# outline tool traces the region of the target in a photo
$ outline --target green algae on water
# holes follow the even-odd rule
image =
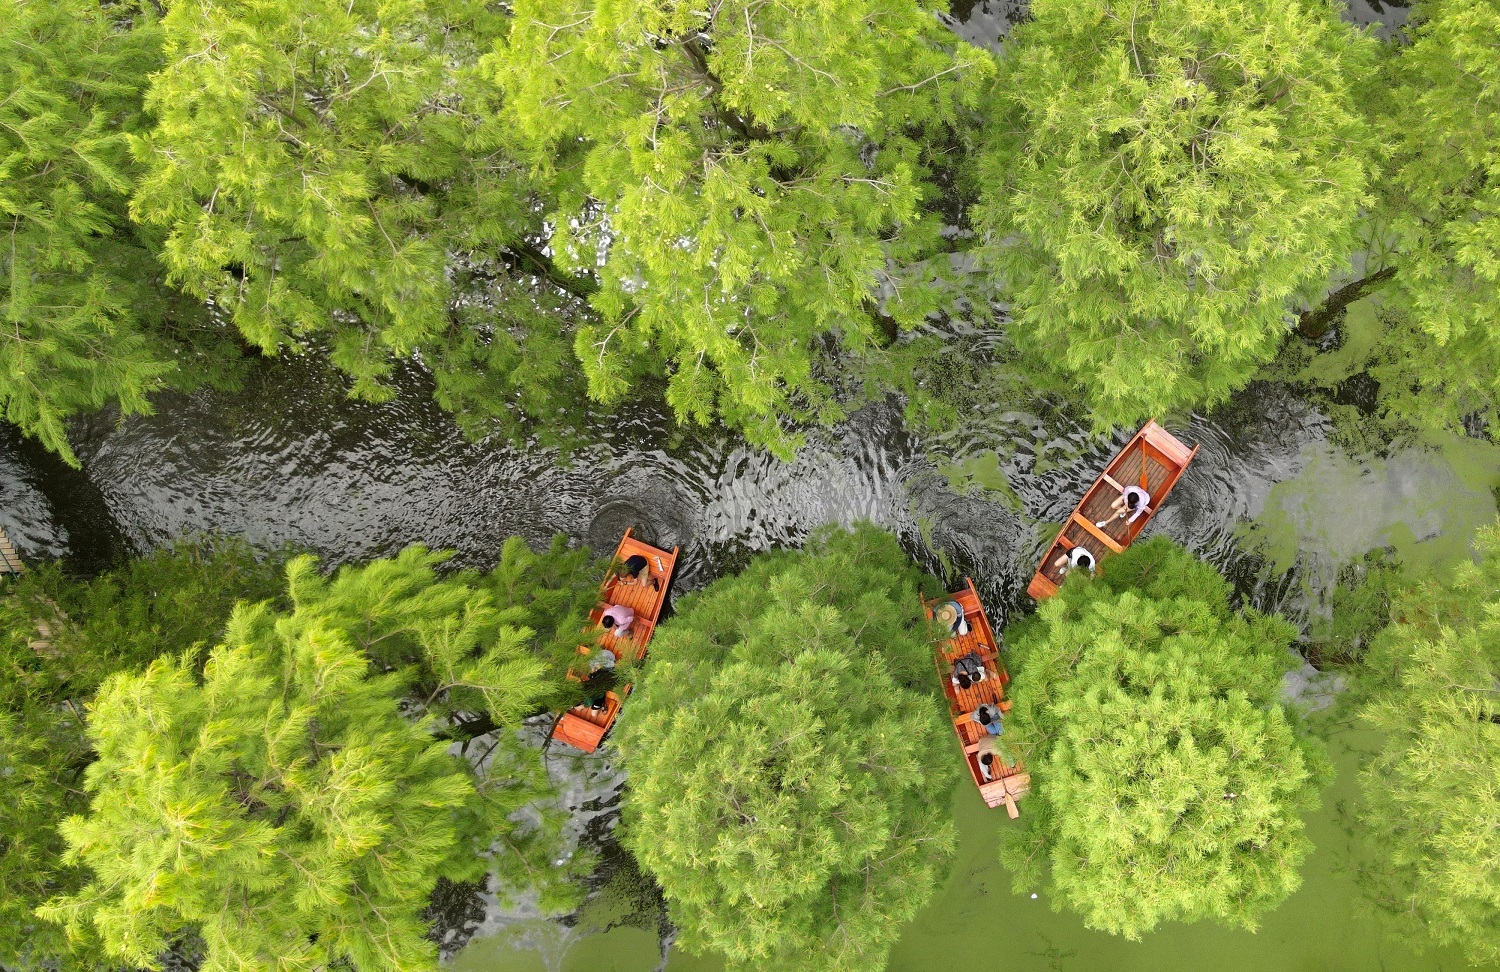
[[[1304,446],[1300,473],[1273,486],[1262,512],[1240,530],[1244,539],[1267,558],[1276,574],[1309,562],[1336,570],[1374,550],[1387,549],[1410,570],[1424,571],[1472,556],[1471,540],[1477,528],[1492,521],[1496,514],[1496,487],[1500,485],[1500,445],[1458,435],[1430,432],[1383,455],[1352,456],[1323,442]]]
[[[1001,503],[1014,513],[1024,514],[1024,504],[1011,485],[1005,472],[1002,468],[1000,455],[993,450],[984,450],[967,456],[963,459],[941,464],[940,471],[955,492],[964,495],[979,491],[988,499]]]

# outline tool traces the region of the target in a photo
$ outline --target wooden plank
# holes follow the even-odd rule
[[[17,553],[2,529],[0,529],[0,573],[12,573],[19,574],[25,572],[25,565]]]
[[[1119,544],[1112,538],[1101,530],[1093,523],[1076,511],[1071,516],[1072,521],[1079,525],[1114,553],[1121,553],[1125,548]]]
[[[1117,491],[1123,494],[1124,488],[1107,473],[1101,474],[1101,480]]]

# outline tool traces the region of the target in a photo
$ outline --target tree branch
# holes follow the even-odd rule
[[[1347,284],[1327,296],[1319,307],[1302,312],[1299,317],[1298,331],[1306,340],[1318,340],[1324,335],[1349,305],[1367,294],[1371,290],[1395,276],[1397,267],[1387,266],[1376,272]]]
[[[556,286],[581,299],[586,299],[598,291],[598,284],[592,280],[575,276],[564,271],[547,255],[535,246],[523,240],[519,240],[505,245],[502,249],[518,263],[530,269]]]

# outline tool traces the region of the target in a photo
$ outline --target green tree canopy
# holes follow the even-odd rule
[[[1359,245],[1355,219],[1366,198],[1372,145],[1350,89],[1373,68],[1372,43],[1342,23],[1334,4],[1315,0],[1268,4],[1252,0],[1149,0],[1034,0],[1030,19],[1011,33],[996,90],[992,142],[978,162],[984,196],[975,212],[979,254],[1011,301],[1013,342],[1036,366],[1068,376],[1099,427],[1134,422],[1163,410],[1221,401],[1274,355],[1288,333],[1294,301],[1316,297]]]
[[[1450,575],[1420,583],[1398,596],[1392,607],[1394,622],[1373,641],[1366,659],[1374,697],[1362,710],[1363,721],[1383,733],[1382,749],[1361,775],[1365,802],[1361,815],[1380,864],[1367,870],[1376,902],[1408,930],[1429,932],[1436,940],[1462,947],[1476,963],[1500,960],[1500,838],[1494,831],[1500,816],[1500,591],[1500,527],[1484,529],[1478,537],[1479,563],[1462,563]]]
[[[506,96],[504,115],[531,163],[555,188],[551,244],[561,265],[600,281],[591,301],[603,319],[578,329],[575,348],[594,398],[622,400],[644,376],[668,374],[667,399],[681,420],[719,420],[782,452],[799,442],[790,422],[833,417],[838,411],[817,369],[820,348],[829,334],[850,349],[868,346],[880,333],[871,316],[880,287],[893,292],[886,310],[908,324],[929,309],[921,287],[900,288],[900,265],[939,247],[933,171],[988,64],[988,55],[957,40],[935,18],[944,5],[926,0],[809,0],[772,4],[739,0],[703,5],[652,0],[519,0],[508,36],[490,62]]]
[[[37,919],[32,911],[53,895],[73,891],[82,885],[83,873],[62,863],[65,846],[56,828],[67,815],[87,808],[80,780],[93,755],[84,731],[84,709],[101,683],[114,672],[146,664],[162,653],[174,654],[220,636],[236,600],[273,598],[282,586],[278,559],[260,559],[243,543],[220,540],[184,543],[152,554],[88,581],[71,579],[55,565],[42,565],[0,588],[0,771],[5,797],[0,803],[0,965],[10,969],[97,970],[106,963],[96,940],[89,935],[70,943],[60,929]]]
[[[90,810],[63,823],[70,859],[93,872],[89,884],[44,906],[39,913],[78,934],[97,935],[110,957],[139,966],[156,967],[163,952],[188,935],[202,939],[206,970],[317,969],[347,962],[358,970],[434,969],[437,955],[422,915],[438,877],[470,881],[483,875],[492,845],[497,867],[528,874],[533,884],[569,873],[550,867],[552,833],[510,817],[541,794],[544,777],[510,734],[502,734],[484,767],[455,752],[452,741],[466,737],[463,714],[482,713],[482,732],[513,725],[543,698],[546,666],[530,649],[533,632],[512,623],[538,602],[516,590],[514,576],[435,573],[445,556],[414,547],[391,559],[321,577],[311,556],[295,559],[286,567],[287,611],[265,603],[237,606],[224,637],[199,674],[196,653],[157,659],[145,672],[115,675],[90,708],[88,734],[98,756],[85,775]],[[510,591],[510,599],[497,601],[490,588]]]
[[[262,349],[327,347],[335,364],[352,377],[352,394],[377,401],[395,394],[386,380],[397,361],[417,353],[438,376],[437,399],[475,433],[531,414],[553,418],[572,390],[568,331],[543,315],[561,309],[552,291],[527,286],[492,256],[544,278],[551,265],[524,237],[540,227],[533,184],[501,148],[502,132],[475,65],[503,29],[504,13],[479,0],[297,0],[247,6],[188,0],[172,4],[162,22],[166,66],[153,77],[146,103],[157,125],[133,144],[144,170],[131,206],[138,220],[166,228],[164,256],[176,284],[226,310],[245,337]],[[449,273],[466,281],[464,293],[455,292]]]
[[[934,685],[928,631],[917,612],[917,573],[893,537],[870,526],[816,537],[804,551],[759,555],[740,576],[720,580],[685,603],[653,641],[651,659],[620,728],[619,746],[632,783],[624,820],[624,843],[662,887],[686,949],[723,954],[732,968],[879,969],[900,925],[930,897],[956,839],[948,806],[959,762]]]
[[[150,412],[149,393],[161,386],[174,370],[170,349],[150,334],[145,326],[162,313],[152,283],[161,273],[151,254],[132,234],[124,215],[132,174],[125,133],[141,129],[140,98],[148,72],[157,65],[157,33],[153,19],[129,2],[105,6],[91,0],[0,0],[0,207],[6,242],[0,249],[0,414],[76,465],[63,422],[68,416],[116,402],[124,413]]]
[[[1230,610],[1228,585],[1216,571],[1162,537],[1115,556],[1097,581],[1073,578],[1036,613],[1007,630],[1015,681],[1011,725],[1029,742],[1033,788],[1023,826],[1003,831],[1001,854],[1021,890],[1050,886],[1057,906],[1077,910],[1089,926],[1135,939],[1164,921],[1210,918],[1254,930],[1257,920],[1299,886],[1299,867],[1311,848],[1300,816],[1315,806],[1325,760],[1320,749],[1299,737],[1278,699],[1280,677],[1290,666],[1291,626],[1276,617]]]
[[[1384,294],[1392,326],[1371,370],[1381,383],[1383,406],[1396,417],[1421,425],[1459,426],[1470,415],[1483,417],[1492,436],[1500,437],[1500,3],[1495,0],[1424,0],[1414,8],[1410,44],[1392,51],[1372,93],[1380,133],[1392,152],[1380,204],[1396,278]]]

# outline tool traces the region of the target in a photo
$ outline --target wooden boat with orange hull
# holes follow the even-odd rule
[[[922,602],[927,616],[931,620],[938,607],[948,601],[956,602],[962,611],[969,630],[935,642],[934,658],[956,736],[969,771],[987,805],[992,808],[1004,805],[1011,819],[1020,816],[1015,802],[1030,790],[1030,778],[1021,760],[1009,768],[998,760],[994,762],[993,779],[985,780],[978,758],[988,732],[970,716],[982,704],[993,704],[1006,713],[1011,706],[1004,693],[1010,678],[999,657],[998,643],[972,581],[965,577],[965,588],[946,597]],[[952,681],[952,663],[970,654],[979,656],[985,672],[985,678],[963,690]]]
[[[1056,593],[1062,581],[1064,571],[1055,566],[1055,561],[1080,546],[1092,554],[1096,564],[1101,564],[1108,555],[1121,552],[1131,544],[1154,516],[1198,451],[1198,446],[1189,448],[1152,420],[1131,439],[1086,493],[1047,551],[1027,589],[1033,599],[1042,600]],[[1137,486],[1151,496],[1145,512],[1132,523],[1114,516],[1112,504],[1130,486]]]
[[[593,631],[600,632],[596,644],[614,655],[617,660],[640,661],[644,658],[663,608],[679,551],[677,546],[670,553],[635,539],[628,528],[615,554],[613,565],[601,586],[600,603],[589,613]],[[552,738],[588,753],[594,752],[613,725],[632,686],[627,683],[617,691],[606,691],[603,707],[596,709],[589,705],[576,706],[564,713],[553,727]],[[621,634],[612,629],[606,630],[600,624],[604,610],[611,605],[625,605],[635,613],[628,632]],[[627,582],[614,568],[635,554],[645,558],[650,578],[658,582],[655,587],[643,577],[641,582]],[[580,645],[579,651],[586,654],[592,649]]]

